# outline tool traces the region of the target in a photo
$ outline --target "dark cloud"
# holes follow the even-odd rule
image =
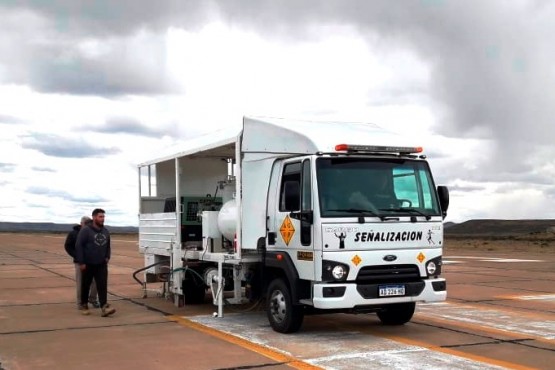
[[[106,202],[107,199],[95,196],[96,197],[80,197],[72,195],[64,191],[57,190],[44,187],[35,186],[31,186],[26,189],[27,193],[38,195],[43,195],[52,198],[58,198],[74,202],[80,203],[93,204],[101,202]]]
[[[272,0],[252,1],[229,0],[216,2],[219,15],[229,23],[248,28],[272,38],[309,38],[324,34],[326,25],[350,26],[357,30],[377,50],[411,50],[431,67],[428,90],[435,102],[433,108],[438,117],[435,131],[449,137],[488,138],[494,141],[495,153],[483,159],[477,172],[500,171],[506,173],[522,170],[529,171],[535,166],[525,160],[526,156],[538,151],[532,143],[550,143],[555,135],[555,126],[552,122],[555,112],[555,71],[552,61],[555,56],[555,45],[550,41],[555,27],[552,20],[555,15],[555,3],[536,1],[506,3],[502,1],[481,1],[415,0],[391,2],[387,0],[369,1],[297,1],[287,6]],[[419,86],[412,94],[408,85],[405,91],[392,91],[381,99],[387,104],[408,99],[420,99]],[[379,95],[369,90],[370,103],[380,103]],[[515,150],[515,146],[528,148],[525,153]],[[408,62],[405,68],[412,68]]]
[[[15,117],[8,115],[0,114],[0,124],[17,124],[24,123],[24,121],[16,117]]]
[[[133,12],[123,12],[121,17],[116,15],[119,6],[110,2],[99,2],[96,13],[87,2],[75,6],[74,1],[44,2],[36,2],[0,6],[2,21],[0,25],[0,32],[4,37],[0,39],[0,63],[5,69],[6,73],[0,76],[7,83],[27,84],[42,92],[68,93],[72,94],[110,96],[129,94],[138,94],[147,95],[180,93],[180,89],[168,75],[166,67],[165,32],[156,33],[150,30],[146,23],[132,17]],[[129,24],[128,28],[109,28],[112,21],[122,25]],[[100,12],[104,5],[106,11]]]
[[[334,27],[347,27],[356,31],[376,50],[410,50],[430,66],[429,86],[396,86],[382,95],[372,90],[368,92],[370,105],[421,100],[423,92],[431,94],[438,119],[435,131],[446,136],[490,138],[496,142],[495,153],[481,161],[479,172],[498,171],[504,173],[530,171],[534,164],[526,162],[522,154],[508,149],[514,145],[528,146],[528,153],[537,152],[534,143],[549,144],[555,135],[555,126],[551,121],[555,114],[555,71],[553,65],[555,49],[551,36],[555,30],[555,3],[543,1],[506,2],[501,0],[484,1],[418,0],[350,0],[302,0],[286,2],[272,0],[134,1],[132,7],[127,2],[62,0],[54,2],[41,1],[13,2],[2,10],[4,21],[0,26],[0,33],[7,36],[0,43],[0,62],[9,67],[7,74],[12,80],[31,84],[36,90],[101,95],[172,93],[176,91],[165,70],[164,34],[169,26],[195,31],[212,20],[222,20],[231,26],[252,31],[272,40],[301,41],[326,37]],[[409,59],[403,68],[411,69]]]
[[[93,56],[84,55],[81,51],[75,49],[73,55],[66,57],[60,57],[65,51],[50,49],[42,53],[41,63],[32,63],[30,67],[31,84],[38,90],[42,92],[54,92],[69,93],[79,95],[89,95],[112,96],[130,94],[146,95],[171,94],[180,92],[179,88],[173,84],[166,72],[165,67],[163,40],[153,41],[159,46],[145,45],[144,50],[125,46],[125,40],[121,40],[103,55]]]
[[[154,128],[146,126],[136,119],[129,117],[112,117],[107,119],[105,125],[97,127],[91,126],[84,127],[88,130],[101,133],[116,134],[126,134],[150,137],[161,137],[165,135],[175,135],[176,127],[164,128]]]
[[[93,145],[89,143],[81,138],[75,138],[46,134],[32,134],[34,135],[26,136],[21,138],[23,148],[36,150],[46,155],[55,157],[70,158],[104,157],[112,154],[116,154],[121,151],[117,148],[113,147],[109,148]]]
[[[15,168],[16,167],[15,164],[11,163],[4,163],[0,162],[0,172],[13,172],[13,171]]]
[[[159,0],[155,2],[148,0],[136,0],[132,2],[116,2],[109,0],[59,0],[55,1],[37,1],[15,2],[3,5],[8,9],[23,11],[27,10],[50,20],[50,24],[59,32],[75,34],[81,37],[110,37],[114,35],[128,35],[133,33],[138,29],[148,29],[160,31],[165,31],[168,26],[178,26],[190,29],[196,29],[204,24],[208,20],[213,18],[213,11],[214,5],[211,1],[195,0],[180,1],[176,0]]]

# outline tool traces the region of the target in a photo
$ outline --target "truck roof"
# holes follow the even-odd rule
[[[253,117],[243,117],[243,127],[237,127],[219,131],[180,143],[178,147],[170,148],[165,155],[140,163],[139,167],[167,161],[172,159],[190,156],[230,158],[235,156],[235,145],[242,132],[242,152],[288,154],[310,154],[320,152],[335,152],[336,145],[341,144],[393,146],[414,146],[414,143],[408,143],[407,138],[390,132],[374,124],[355,122],[342,122],[295,120],[279,118]]]

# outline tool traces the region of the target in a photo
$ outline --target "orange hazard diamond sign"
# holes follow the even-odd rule
[[[417,257],[418,260],[421,264],[424,261],[425,257],[423,253],[421,251]]]
[[[358,266],[362,261],[362,259],[357,255],[355,255],[351,260],[355,266]]]
[[[295,232],[295,229],[291,220],[289,216],[286,216],[280,228],[280,232],[283,239],[286,245],[288,245],[292,238]]]

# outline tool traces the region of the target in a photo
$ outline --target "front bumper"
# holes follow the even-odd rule
[[[333,284],[324,283],[314,284],[313,289],[313,307],[319,309],[350,309],[362,306],[381,306],[387,304],[409,302],[437,302],[446,300],[447,294],[445,287],[445,279],[441,278],[431,279],[422,280],[424,287],[419,293],[411,296],[394,297],[372,298],[364,298],[363,295],[369,296],[371,294],[365,293],[365,289],[355,283]],[[345,293],[339,297],[324,297],[324,288],[331,288],[336,288],[345,287]]]

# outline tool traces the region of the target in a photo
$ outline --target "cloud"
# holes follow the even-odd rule
[[[36,167],[32,167],[32,170],[39,172],[48,172],[53,173],[57,172],[56,170],[48,167],[38,167],[34,166]]]
[[[79,12],[80,8],[66,4],[71,11],[66,16],[63,9],[56,4],[50,6],[45,2],[34,2],[33,7],[0,7],[4,19],[0,26],[0,33],[4,36],[0,41],[0,65],[4,70],[0,69],[0,81],[7,83],[26,84],[41,92],[58,93],[68,93],[78,95],[114,96],[132,94],[150,95],[179,93],[181,89],[167,72],[165,57],[165,36],[163,32],[157,33],[141,28],[140,24],[135,24],[130,33],[109,33],[101,27],[106,23],[110,23],[113,13],[104,12],[104,21],[98,21],[99,33],[82,32],[92,19],[79,17],[71,18],[72,12]],[[66,28],[60,26],[66,19],[72,27]],[[114,5],[106,4],[106,9],[113,9]],[[118,22],[125,18],[117,18]]]
[[[13,172],[13,171],[15,168],[16,167],[15,164],[11,163],[4,163],[0,162],[0,172]]]
[[[216,2],[219,14],[226,22],[264,34],[270,38],[303,38],[318,37],[319,32],[325,33],[326,25],[349,26],[359,31],[369,45],[380,46],[384,50],[412,50],[430,66],[429,94],[433,99],[433,108],[437,115],[434,128],[435,132],[449,137],[486,138],[494,141],[494,153],[479,163],[480,173],[495,167],[510,172],[524,167],[529,171],[535,164],[525,162],[525,156],[513,148],[526,146],[529,154],[537,151],[530,143],[549,143],[555,135],[552,119],[555,115],[555,68],[552,61],[555,57],[555,45],[550,41],[555,29],[555,3],[533,1],[514,2],[509,5],[501,1],[397,1],[394,6],[389,0],[373,1],[296,1],[292,6],[283,6],[274,0],[249,2],[233,1]],[[384,101],[390,104],[399,98],[398,92],[394,90],[384,96]],[[555,153],[551,148],[551,158]]]
[[[24,121],[18,118],[8,115],[0,114],[0,124],[19,124],[24,122]]]
[[[58,198],[73,202],[90,204],[94,204],[107,201],[107,199],[96,196],[86,196],[82,197],[73,195],[63,191],[37,186],[31,186],[26,189],[27,193],[38,195],[43,195],[52,198]]]
[[[150,137],[161,137],[165,135],[170,135],[175,134],[175,128],[166,129],[158,127],[156,128],[150,127],[143,124],[135,118],[127,117],[112,117],[107,119],[105,125],[97,127],[92,126],[88,126],[84,128],[95,132],[111,134],[126,134]]]
[[[110,155],[119,153],[120,149],[113,147],[108,148],[94,145],[89,143],[81,138],[66,137],[49,134],[36,133],[31,135],[21,137],[23,148],[36,150],[48,156],[67,158],[77,158],[100,157],[104,157]]]

